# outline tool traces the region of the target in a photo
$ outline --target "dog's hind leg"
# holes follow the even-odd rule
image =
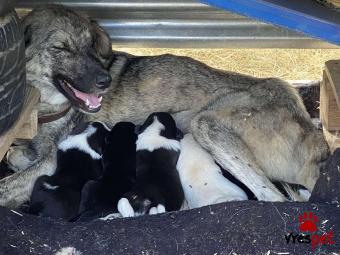
[[[202,147],[206,149],[223,168],[228,169],[231,173],[233,175],[247,186],[255,195],[259,200],[270,201],[285,201],[285,198],[270,181],[262,170],[257,164],[253,154],[247,147],[246,145],[233,129],[224,125],[212,112],[204,112],[198,116],[193,120],[191,125],[194,138],[200,143]]]

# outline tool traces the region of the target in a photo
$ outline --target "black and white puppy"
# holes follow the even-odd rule
[[[177,168],[188,205],[189,209],[229,201],[244,200],[248,200],[247,194],[238,186],[224,177],[220,168],[215,162],[211,155],[200,146],[194,139],[191,134],[187,134],[181,141],[181,152],[177,164]]]
[[[67,138],[58,145],[57,158],[57,166],[55,172],[52,176],[45,175],[38,178],[34,186],[30,201],[29,213],[37,215],[70,220],[78,215],[79,205],[81,197],[81,191],[85,183],[89,181],[98,179],[102,174],[102,146],[109,131],[104,124],[97,122],[83,124],[76,127]]]
[[[180,151],[180,145],[179,141],[183,136],[182,132],[177,128],[174,120],[169,113],[158,112],[150,115],[141,127],[135,128],[138,134],[138,138],[136,144],[136,183],[131,191],[127,193],[118,201],[118,209],[123,217],[129,217],[146,214],[146,213],[153,214],[169,211],[178,210],[182,206],[184,199],[184,194],[176,167],[177,162]]]
[[[103,175],[98,181],[92,180],[86,183],[82,190],[82,194],[79,210],[81,216],[77,219],[81,221],[96,219],[117,212],[117,202],[126,192],[130,191],[135,183],[136,175],[136,144],[137,136],[135,133],[135,124],[128,122],[119,122],[114,126],[105,140],[105,144],[103,147]]]

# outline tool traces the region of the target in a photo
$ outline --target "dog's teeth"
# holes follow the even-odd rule
[[[101,95],[99,98],[99,102],[102,102],[102,98],[103,99]],[[98,106],[99,106],[99,105],[98,104]]]
[[[89,100],[90,99],[86,99],[86,105],[91,107]]]

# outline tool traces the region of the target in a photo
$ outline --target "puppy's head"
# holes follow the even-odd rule
[[[80,15],[73,11],[64,7],[54,5],[37,9],[26,16],[22,23],[25,37],[26,53],[26,61],[27,77],[29,81],[41,91],[41,101],[48,104],[59,105],[70,101],[73,106],[87,113],[93,113],[99,111],[101,107],[101,96],[109,86],[111,81],[111,77],[106,69],[110,63],[112,55],[111,48],[111,43],[108,36],[103,29],[99,27],[96,23],[85,17]]]
[[[156,112],[151,114],[141,126],[137,126],[135,131],[138,135],[142,133],[156,133],[168,139],[177,140],[179,140],[183,138],[183,133],[177,127],[175,121],[169,113],[161,112]]]
[[[126,145],[135,144],[136,138],[137,140],[137,136],[135,133],[135,126],[133,123],[129,122],[118,122],[111,130],[105,140],[105,145],[108,147],[117,147]]]
[[[105,169],[109,163],[110,164],[112,160],[113,156],[119,157],[122,156],[122,158],[131,157],[135,157],[137,136],[135,133],[135,125],[130,122],[119,122],[113,127],[105,139],[105,143],[103,151],[103,164]]]

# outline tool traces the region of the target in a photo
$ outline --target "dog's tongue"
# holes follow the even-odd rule
[[[95,94],[88,94],[80,91],[73,88],[73,90],[75,94],[76,97],[82,100],[86,103],[86,105],[93,107],[91,108],[96,108],[100,106],[101,104],[101,97],[99,97]]]

